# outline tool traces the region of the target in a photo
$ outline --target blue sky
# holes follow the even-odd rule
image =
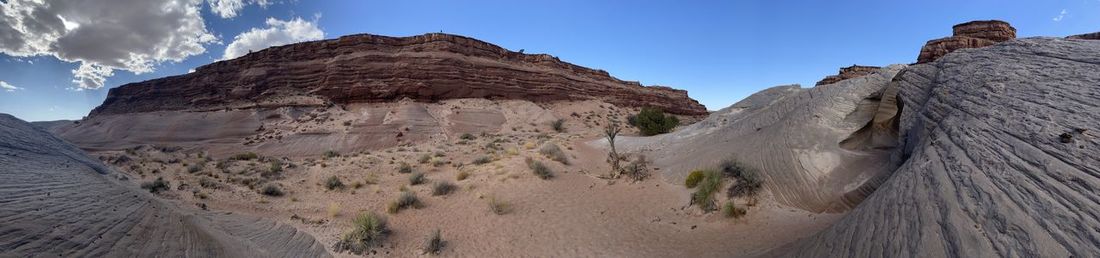
[[[54,30],[60,38],[39,48],[17,49],[3,26],[12,26],[18,17],[0,13],[0,111],[31,121],[80,118],[104,100],[108,89],[132,82],[179,74],[225,57],[226,48],[236,43],[238,49],[250,49],[297,39],[330,38],[359,33],[406,36],[440,31],[474,37],[513,50],[524,49],[528,53],[549,53],[574,64],[606,70],[621,79],[684,89],[711,110],[723,108],[761,89],[777,85],[798,83],[806,87],[841,67],[854,64],[879,65],[913,62],[925,41],[951,35],[951,25],[975,19],[999,19],[1011,22],[1021,36],[1061,36],[1100,31],[1100,0],[1036,1],[689,1],[295,1],[264,0],[144,0],[176,3],[199,12],[184,23],[178,18],[154,27],[156,15],[132,16],[149,12],[120,13],[116,23],[107,22],[124,0],[82,0],[81,4],[102,4],[104,9],[56,5],[42,10],[56,11],[68,27]],[[114,74],[96,73],[106,80],[102,83],[76,83],[74,71],[84,63],[108,67]],[[158,37],[192,39],[187,42],[135,40]],[[27,42],[41,40],[25,30],[27,36],[13,38]],[[20,0],[5,0],[2,6],[12,11]],[[271,34],[254,33],[253,37],[238,37],[243,33],[266,29]],[[149,59],[134,58],[132,53],[149,53]],[[97,28],[104,33],[74,33]],[[156,29],[171,28],[176,30],[160,34]],[[146,67],[125,62],[140,60]]]

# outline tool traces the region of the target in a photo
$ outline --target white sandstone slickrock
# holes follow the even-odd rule
[[[81,150],[30,124],[6,114],[0,114],[0,179],[0,253],[0,257],[62,256],[67,257],[330,257],[323,247],[310,236],[291,227],[267,220],[225,213],[186,209],[156,198],[138,188],[126,184],[119,179],[124,177],[84,154]]]

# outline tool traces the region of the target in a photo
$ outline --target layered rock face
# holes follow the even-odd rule
[[[1090,40],[1100,40],[1100,32],[1093,32],[1095,33],[1080,34],[1078,35],[1068,36],[1067,39],[1071,39]]]
[[[643,86],[636,82],[623,81],[610,76],[606,71],[590,69],[564,62],[550,55],[513,52],[489,43],[461,36],[434,33],[409,37],[392,37],[362,34],[342,37],[337,39],[301,43],[265,49],[236,59],[218,62],[197,68],[193,73],[125,85],[111,90],[103,104],[92,111],[90,116],[172,110],[213,110],[217,109],[292,106],[311,106],[371,102],[391,102],[405,98],[426,102],[462,98],[518,99],[538,102],[568,100],[599,100],[620,106],[654,106],[674,114],[691,115],[707,114],[705,107],[688,97],[686,91],[660,86]]]
[[[870,74],[877,71],[881,69],[881,67],[871,66],[851,65],[853,66],[845,67],[840,69],[837,75],[828,76],[816,83],[815,86],[819,86],[823,85],[832,84],[840,81],[863,76]]]
[[[184,208],[157,198],[125,181],[126,177],[106,167],[99,161],[85,155],[81,150],[30,124],[6,114],[0,114],[0,172],[0,219],[0,257],[306,257],[332,257],[313,237],[290,226],[271,221],[229,213]]]
[[[802,88],[796,85],[775,87],[757,93],[727,108],[714,112],[704,120],[671,133],[654,137],[624,137],[616,146],[625,152],[640,152],[651,158],[653,163],[670,183],[681,184],[690,171],[715,167],[724,160],[732,159],[760,169],[770,196],[782,204],[813,212],[841,212],[852,208],[885,179],[881,176],[894,168],[889,156],[895,137],[883,142],[876,139],[891,135],[889,131],[881,133],[867,132],[881,123],[875,123],[876,119],[888,124],[893,114],[877,112],[885,107],[896,107],[894,100],[881,98],[885,88],[905,65],[894,65],[878,69],[864,76],[845,80],[824,87]]]
[[[840,256],[845,257],[1089,257],[1097,255],[1100,242],[1100,201],[1095,193],[1100,187],[1100,137],[1096,123],[1100,120],[1100,73],[1095,72],[1100,62],[1100,41],[1031,38],[1011,41],[986,48],[956,53],[929,64],[909,66],[893,79],[897,88],[896,99],[901,102],[899,146],[892,156],[899,166],[879,188],[847,216],[825,231],[787,247],[777,249],[775,255],[806,257]]]
[[[1016,29],[1006,22],[994,20],[986,21],[973,21],[953,26],[953,36],[929,41],[923,46],[919,55],[917,63],[925,63],[933,61],[949,53],[959,49],[968,48],[976,48],[988,46],[1001,42],[1011,40],[1016,38]]]

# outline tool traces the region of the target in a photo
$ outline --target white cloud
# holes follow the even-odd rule
[[[277,46],[306,41],[319,40],[324,38],[324,33],[321,29],[317,27],[316,21],[307,21],[300,18],[296,18],[286,21],[279,20],[274,18],[268,18],[266,22],[268,28],[253,28],[234,37],[233,41],[226,47],[225,52],[222,59],[225,60],[239,57],[253,51],[261,50],[268,47]]]
[[[207,31],[200,12],[202,0],[10,0],[0,3],[0,53],[18,57],[52,56],[64,61],[81,63],[78,69],[73,70],[74,82],[79,89],[99,89],[116,70],[123,70],[139,73],[152,72],[156,65],[165,62],[178,62],[188,57],[206,52],[204,45],[216,42],[217,38]]]
[[[272,3],[268,0],[209,0],[208,2],[212,12],[223,18],[231,18],[236,17],[243,8],[248,5],[255,4],[265,8]]]
[[[1059,22],[1065,18],[1065,17],[1068,13],[1066,9],[1062,9],[1060,13],[1055,17],[1052,20],[1055,22]]]
[[[16,90],[21,90],[24,88],[17,87],[10,84],[6,82],[2,81],[0,81],[0,90],[2,90],[8,92],[12,92]]]

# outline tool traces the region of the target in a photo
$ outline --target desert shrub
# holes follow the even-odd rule
[[[540,161],[528,159],[527,162],[528,166],[535,175],[544,180],[552,179],[553,175],[552,170]]]
[[[411,173],[412,171],[412,166],[407,163],[404,162],[400,163],[398,170],[399,173]]]
[[[650,175],[648,166],[649,164],[644,155],[639,155],[635,160],[623,167],[623,173],[628,177],[635,181],[642,181]]]
[[[431,163],[433,167],[438,167],[442,166],[447,163],[447,162],[441,159],[434,159]]]
[[[744,164],[731,159],[722,162],[719,166],[719,168],[724,176],[736,179],[736,183],[730,186],[727,192],[728,197],[731,198],[756,195],[763,185],[763,179],[759,172],[755,169],[751,168]]]
[[[340,178],[334,175],[330,177],[325,180],[325,187],[329,190],[343,189],[345,186],[343,183],[340,179]]]
[[[410,185],[418,185],[423,183],[427,180],[426,179],[424,174],[417,172],[419,173],[413,173],[413,174],[409,176],[409,181]]]
[[[480,156],[472,161],[472,164],[476,165],[480,165],[485,164],[492,162],[492,160],[490,157],[486,156]]]
[[[432,191],[432,195],[435,196],[445,195],[449,194],[455,190],[456,186],[452,183],[446,181],[442,181],[440,182],[436,182],[433,186]]]
[[[476,138],[475,136],[469,133],[465,133],[460,136],[460,139],[465,140],[475,140]]]
[[[555,131],[560,133],[565,131],[564,124],[565,121],[562,119],[557,119],[551,123],[551,126]]]
[[[426,164],[430,162],[432,158],[433,157],[429,154],[423,154],[418,158],[418,162],[421,164]]]
[[[546,156],[552,160],[557,161],[568,166],[569,162],[567,155],[556,144],[550,143],[546,143],[540,148],[539,153]]]
[[[721,212],[725,217],[730,218],[738,218],[743,216],[747,213],[745,209],[738,207],[737,208],[733,202],[729,202],[722,206]]]
[[[362,254],[370,249],[380,245],[390,233],[385,219],[380,215],[373,213],[362,213],[353,220],[353,228],[351,232],[345,234],[339,242],[334,246],[335,251],[339,252],[348,251],[355,254]]]
[[[205,176],[199,179],[199,184],[201,187],[208,188],[218,188],[220,187],[218,182],[217,182],[213,179]]]
[[[464,180],[469,177],[470,174],[469,173],[465,171],[460,171],[456,176],[456,180],[460,181]]]
[[[204,167],[200,164],[192,164],[187,167],[188,174],[189,173],[196,173],[202,170],[203,168]]]
[[[494,198],[490,198],[488,203],[491,211],[495,214],[502,215],[510,213],[512,209],[511,204],[507,202]]]
[[[422,205],[419,200],[419,199],[413,192],[403,191],[396,201],[391,202],[387,208],[387,212],[394,214],[398,213],[402,210],[410,208],[420,208]]]
[[[269,172],[273,174],[279,173],[283,171],[282,162],[276,160],[270,163]]]
[[[441,238],[441,233],[439,229],[436,229],[427,239],[422,250],[424,254],[431,254],[438,255],[442,250],[446,242]]]
[[[169,190],[171,186],[169,182],[160,177],[152,181],[143,183],[142,183],[140,187],[147,190],[152,193],[157,193],[162,191]]]
[[[251,152],[247,152],[245,153],[241,153],[234,155],[230,157],[230,160],[250,160],[257,159],[259,156],[255,153]]]
[[[704,177],[704,171],[700,170],[695,170],[697,171],[692,171],[687,177],[684,184],[688,188],[695,188],[698,184]]]
[[[672,115],[667,115],[659,109],[646,107],[648,108],[642,108],[638,114],[628,117],[628,122],[629,124],[638,128],[642,134],[647,136],[668,133],[679,124],[679,119]]]
[[[333,150],[328,150],[323,153],[323,157],[326,158],[332,158],[340,156],[339,152],[337,152]]]
[[[267,184],[262,188],[260,193],[264,195],[277,197],[282,195],[283,197],[284,193],[281,188],[274,184]]]
[[[707,212],[717,210],[717,205],[714,199],[714,193],[718,192],[721,185],[722,179],[721,174],[714,170],[706,170],[701,173],[704,175],[702,180],[698,184],[696,191],[692,196],[692,204],[698,205],[702,209]]]

